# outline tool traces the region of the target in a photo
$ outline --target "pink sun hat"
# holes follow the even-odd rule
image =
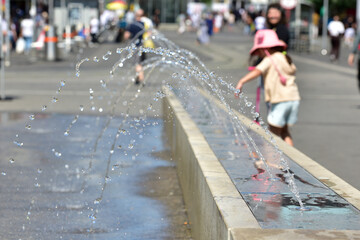
[[[263,48],[281,47],[285,48],[283,49],[285,50],[287,46],[286,43],[278,39],[278,37],[275,31],[270,29],[266,29],[262,30],[258,30],[255,35],[254,40],[254,44],[250,52],[251,55],[255,54],[256,50]]]

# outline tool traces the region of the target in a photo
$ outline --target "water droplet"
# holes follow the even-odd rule
[[[1,172],[1,175],[6,176],[7,175],[6,172]]]
[[[66,163],[64,167],[67,169],[69,169],[69,165],[67,164]]]
[[[95,105],[94,107],[93,105],[91,108],[92,111],[95,111],[96,109]]]
[[[106,88],[106,82],[104,80],[100,80],[101,86],[104,88]]]
[[[9,161],[12,165],[15,161],[14,158],[10,158]]]
[[[60,82],[60,86],[63,87],[64,87],[66,82],[63,80]]]
[[[92,88],[89,88],[89,93],[91,94],[95,93],[94,92]]]
[[[26,125],[25,128],[29,130],[31,130],[31,125]]]
[[[100,113],[103,112],[103,108],[99,108],[98,110]]]
[[[94,204],[100,204],[100,203],[102,200],[102,198],[98,198],[94,200]]]
[[[54,149],[52,149],[52,151],[56,157],[60,157],[63,155],[59,152],[58,152]]]
[[[177,73],[173,73],[172,75],[172,79],[173,77],[174,79],[178,77],[179,74]]]
[[[90,214],[89,217],[92,221],[94,224],[96,222],[96,218],[95,214]]]
[[[119,144],[118,149],[122,149],[122,146],[120,145]]]
[[[45,105],[43,105],[41,111],[45,111],[47,108],[47,106]]]
[[[35,183],[34,186],[38,188],[40,187],[40,184],[39,183]]]
[[[14,139],[13,143],[18,146],[21,147],[23,146],[23,142],[19,142],[15,140]]]
[[[37,171],[40,175],[42,173],[42,169],[38,168]]]
[[[83,105],[80,105],[79,108],[81,112],[85,110],[84,109]]]
[[[93,56],[93,61],[95,62],[99,62],[101,60],[97,59],[99,58],[95,56],[94,58]]]
[[[133,144],[129,144],[128,147],[129,149],[133,149],[134,145]]]
[[[112,166],[112,171],[114,171],[116,169],[120,168],[120,165],[118,164],[116,164]]]
[[[69,134],[70,130],[67,130],[64,132],[64,136],[69,136]]]
[[[109,152],[111,153],[109,154],[113,154],[114,152],[114,150],[112,148]]]
[[[29,118],[30,120],[34,120],[35,118],[35,116],[34,115],[30,115]]]
[[[117,54],[121,54],[124,49],[122,48],[117,48],[116,52]]]
[[[180,78],[180,80],[186,81],[187,79],[188,78],[184,75],[183,74]]]
[[[124,66],[123,63],[119,63],[118,65],[119,67],[123,67]]]
[[[111,181],[111,177],[107,176],[106,175],[105,180],[106,182],[110,182]]]
[[[249,107],[253,106],[252,105],[252,103],[250,102],[246,102],[246,106]]]
[[[106,62],[109,58],[109,56],[113,53],[110,51],[109,51],[102,57]]]
[[[58,102],[58,98],[54,97],[52,99],[53,104],[54,103]]]

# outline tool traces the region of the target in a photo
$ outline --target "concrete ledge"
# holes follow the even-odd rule
[[[177,99],[171,92],[166,91],[167,97],[163,99],[164,119],[165,128],[174,158],[177,162],[177,169],[191,225],[193,239],[230,239],[234,240],[245,239],[360,239],[360,231],[340,230],[262,229],[228,175],[208,144],[201,132]],[[277,144],[282,151],[297,163],[357,208],[360,209],[360,192],[356,189],[326,169],[280,139],[276,137]],[[239,113],[236,113],[241,121],[247,126],[270,141],[264,130],[251,123],[251,120]],[[211,100],[221,108],[225,108],[217,99]]]
[[[191,223],[192,235],[195,239],[230,239],[230,229],[243,228],[260,229],[259,225],[243,199],[208,144],[198,128],[185,111],[178,100],[169,92],[164,100],[164,114],[165,128],[169,139],[173,154],[177,162],[178,173],[188,211],[189,218]]]

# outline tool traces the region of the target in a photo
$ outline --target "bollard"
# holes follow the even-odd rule
[[[46,59],[50,61],[55,61],[56,59],[56,51],[57,37],[55,34],[55,30],[54,26],[49,26],[47,31],[46,34],[45,40],[46,50]]]

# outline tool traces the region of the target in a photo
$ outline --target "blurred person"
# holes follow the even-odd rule
[[[223,15],[221,13],[217,13],[214,18],[214,27],[213,31],[214,33],[218,33],[222,30],[223,22]]]
[[[255,23],[255,27],[256,31],[261,30],[266,28],[266,20],[264,12],[261,10],[260,10],[255,18],[254,23]]]
[[[12,21],[11,20],[10,27],[9,36],[10,38],[11,50],[15,50],[16,48],[16,42],[18,37],[17,32],[16,24]]]
[[[161,21],[160,20],[160,11],[159,9],[155,9],[153,16],[153,21],[152,19],[154,26],[155,24],[155,28],[158,29]]]
[[[127,25],[126,30],[124,34],[124,40],[133,39],[135,40],[135,44],[138,48],[143,45],[143,36],[145,28],[145,26],[141,19],[144,15],[144,13],[143,9],[138,9],[135,13],[135,21],[132,23]],[[144,74],[143,70],[142,63],[146,58],[146,57],[145,53],[142,53],[140,57],[138,53],[135,53],[133,57],[134,57],[135,61],[135,69],[136,73],[135,82],[136,85],[140,84],[144,85]]]
[[[197,32],[197,42],[200,44],[208,44],[210,40],[210,37],[208,31],[208,27],[205,19],[202,18],[201,23],[200,21],[200,26]]]
[[[349,25],[345,30],[344,37],[344,41],[345,45],[351,49],[352,49],[354,40],[355,39],[356,31],[356,23],[352,23],[350,27]]]
[[[24,52],[25,54],[29,54],[31,49],[31,44],[33,40],[34,32],[34,24],[35,24],[33,20],[30,16],[31,15],[27,14],[20,24],[21,28],[20,35],[25,41],[25,47]]]
[[[244,84],[262,75],[265,80],[265,101],[271,104],[270,110],[267,117],[270,131],[281,138],[290,145],[293,146],[293,141],[289,131],[289,127],[297,122],[297,118],[300,99],[300,95],[295,80],[295,76],[296,68],[291,59],[288,55],[283,53],[284,49],[287,47],[285,43],[279,39],[274,31],[269,29],[262,30],[259,30],[255,35],[253,47],[250,51],[250,55],[258,55],[263,59],[254,69],[239,80],[236,86],[237,92],[235,92],[235,97],[238,97],[243,88]]]
[[[186,15],[184,13],[180,13],[177,18],[176,20],[178,24],[178,31],[177,29],[178,34],[183,34],[186,30]]]
[[[96,43],[97,42],[97,38],[100,30],[99,27],[100,29],[100,23],[99,19],[93,16],[90,21],[90,31],[91,41],[92,43]]]
[[[331,46],[330,59],[332,62],[338,60],[340,55],[340,51],[341,39],[344,34],[345,30],[344,24],[340,21],[340,19],[338,15],[334,15],[333,19],[328,25],[327,29],[331,39]]]
[[[358,74],[357,72],[358,88],[360,92],[360,53],[359,55],[360,47],[360,33],[358,33],[353,43],[353,46],[351,52],[348,57],[348,64],[352,67],[355,61],[355,55],[357,55],[358,59],[357,66]]]
[[[234,13],[233,12],[229,12],[228,19],[227,18],[228,25],[228,29],[229,31],[233,31],[233,27],[234,27],[236,21],[236,17]]]
[[[208,33],[208,34],[210,38],[213,34],[214,20],[214,18],[212,13],[208,13],[205,20],[206,22]]]
[[[271,29],[275,31],[279,39],[285,43],[287,45],[289,45],[289,41],[290,37],[289,31],[286,25],[286,18],[285,13],[280,4],[278,3],[273,3],[268,6],[266,14],[266,24],[268,29]]]
[[[311,30],[311,39],[313,40],[318,38],[319,31],[319,27],[320,17],[319,13],[318,13],[314,11],[312,15]]]

